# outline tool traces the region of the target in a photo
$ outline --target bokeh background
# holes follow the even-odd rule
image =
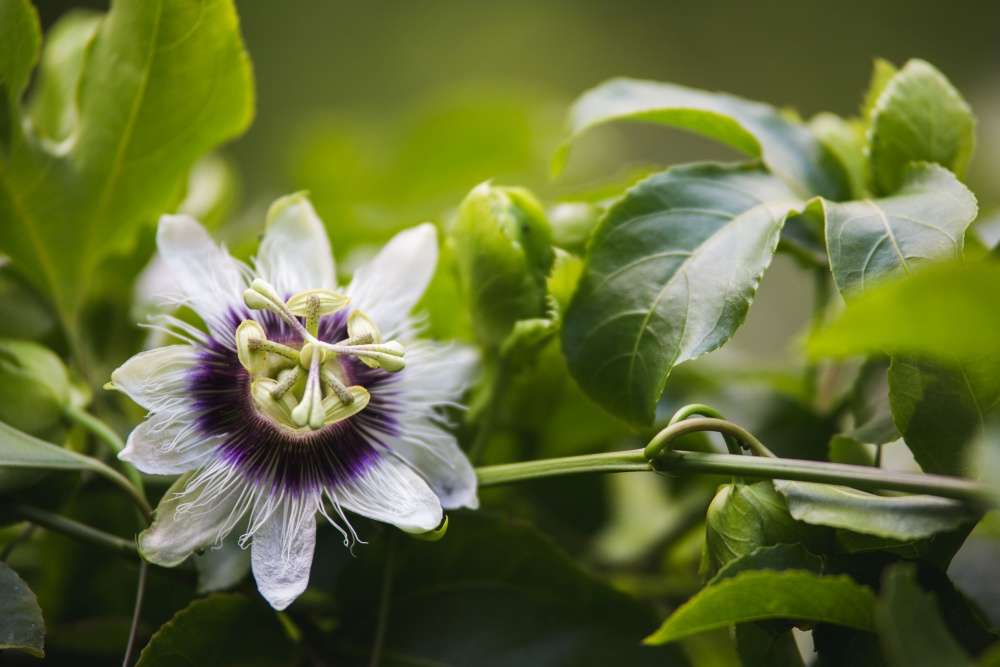
[[[969,181],[987,213],[1000,201],[1000,7],[994,0],[898,0],[830,2],[741,2],[733,0],[642,1],[510,0],[500,3],[441,0],[430,2],[383,1],[373,3],[245,0],[237,3],[257,82],[257,115],[250,132],[225,149],[240,185],[234,211],[219,234],[235,246],[257,232],[267,203],[284,192],[307,189],[331,230],[338,255],[351,267],[350,250],[385,240],[394,230],[428,219],[441,221],[471,187],[483,180],[525,185],[549,201],[599,189],[602,184],[619,182],[638,169],[691,160],[739,157],[707,140],[659,127],[607,127],[584,139],[562,178],[549,179],[548,160],[561,137],[567,105],[582,91],[613,75],[649,78],[738,94],[795,109],[805,117],[827,110],[848,116],[857,109],[875,56],[900,64],[916,56],[936,64],[964,93],[979,116],[979,143]],[[786,360],[795,354],[793,332],[808,318],[807,286],[781,257],[767,278],[747,324],[729,350],[767,364]],[[38,4],[45,25],[75,7],[105,8],[107,3],[49,0]],[[460,327],[440,326],[441,335],[455,334]]]

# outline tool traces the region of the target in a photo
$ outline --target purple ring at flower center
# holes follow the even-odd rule
[[[298,496],[332,488],[356,478],[378,460],[384,437],[399,435],[398,409],[393,400],[394,386],[401,375],[370,367],[352,357],[339,357],[348,383],[364,386],[371,395],[369,405],[359,413],[315,431],[295,432],[278,424],[258,411],[250,391],[251,376],[240,363],[235,350],[210,337],[199,353],[199,362],[191,372],[188,385],[197,414],[195,425],[205,438],[221,438],[214,455],[238,470],[246,481]],[[251,313],[245,309],[229,313],[233,333],[242,320],[254,319],[261,324],[268,338],[295,347],[301,347],[301,337],[277,317],[267,313]],[[318,339],[333,343],[347,338],[346,313],[342,311],[323,318],[320,323]]]

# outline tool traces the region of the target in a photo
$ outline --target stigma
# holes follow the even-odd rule
[[[379,327],[361,310],[350,311],[347,318],[347,338],[333,342],[318,338],[320,318],[348,308],[350,298],[327,288],[306,290],[283,300],[267,282],[257,279],[244,293],[244,303],[253,310],[267,311],[277,316],[297,335],[292,339],[270,340],[260,323],[252,319],[243,320],[235,331],[235,345],[239,362],[251,378],[250,392],[257,411],[283,428],[303,434],[321,429],[349,418],[365,409],[372,397],[364,386],[347,384],[349,376],[342,362],[343,357],[354,357],[366,365],[393,373],[405,369],[405,349],[397,340],[384,341]]]

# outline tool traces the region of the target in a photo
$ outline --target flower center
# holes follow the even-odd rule
[[[254,320],[244,320],[235,331],[235,341],[240,364],[252,375],[251,392],[258,411],[284,427],[297,431],[317,430],[348,418],[364,409],[370,401],[369,392],[360,385],[346,386],[347,378],[340,360],[342,356],[353,356],[369,366],[396,373],[404,368],[404,347],[396,341],[383,342],[381,333],[373,321],[359,309],[351,312],[347,320],[347,339],[333,343],[317,338],[320,318],[346,307],[350,298],[332,290],[316,289],[299,292],[284,302],[267,282],[257,279],[244,293],[244,301],[249,308],[272,311],[301,336],[302,344],[298,349],[281,342],[268,339],[262,326]]]

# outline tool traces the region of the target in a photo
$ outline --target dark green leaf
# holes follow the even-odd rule
[[[848,195],[848,184],[840,166],[826,148],[802,125],[773,107],[726,94],[707,92],[671,84],[629,79],[612,79],[583,94],[574,104],[570,114],[570,135],[561,146],[554,159],[554,170],[559,171],[567,158],[570,145],[579,135],[596,126],[615,121],[641,121],[666,125],[694,132],[724,143],[752,157],[760,157],[769,169],[787,180],[802,196],[819,195],[839,200]]]
[[[774,480],[774,488],[785,497],[791,517],[809,524],[837,528],[897,540],[920,539],[976,520],[976,516],[961,503],[936,497],[918,495],[896,496],[882,496],[846,487],[805,482]]]
[[[876,622],[884,651],[889,663],[894,667],[955,667],[972,666],[972,662],[952,636],[941,617],[935,597],[921,590],[916,581],[914,566],[907,565],[895,565],[886,572],[879,600],[876,605]]]
[[[44,657],[44,640],[45,628],[41,610],[34,594],[20,577],[8,566],[0,560],[0,652],[9,649],[25,652],[36,657]]]
[[[650,423],[656,406],[672,367],[723,345],[744,320],[763,272],[771,261],[785,217],[798,205],[790,189],[758,167],[702,164],[669,169],[640,183],[609,210],[592,239],[583,276],[567,312],[563,329],[563,344],[569,367],[584,391],[610,411],[633,422]]]
[[[199,156],[245,129],[252,115],[252,82],[248,60],[241,42],[234,9],[230,0],[117,0],[103,20],[86,54],[78,85],[78,121],[70,143],[54,145],[17,128],[9,154],[0,157],[0,247],[12,258],[14,266],[52,299],[68,328],[72,330],[95,269],[113,248],[129,240],[137,227],[166,211],[177,198],[187,171]]]
[[[823,574],[823,563],[822,558],[810,552],[801,545],[786,543],[760,547],[737,559],[733,560],[722,567],[708,585],[712,585],[747,571],[764,570],[774,571],[797,570],[812,572],[819,574]]]
[[[895,357],[889,371],[890,397],[894,419],[904,439],[917,461],[925,471],[942,474],[961,475],[965,469],[966,459],[969,445],[984,425],[984,419],[1000,399],[1000,360],[985,360],[981,363],[949,366],[902,357]]]
[[[973,151],[975,121],[969,106],[944,75],[926,61],[911,60],[885,84],[872,108],[868,150],[875,190],[881,193],[894,193],[905,181],[905,170],[911,162],[917,161],[937,163],[961,176],[964,172]],[[882,84],[883,75],[877,73],[877,84]]]
[[[295,664],[295,648],[286,635],[275,613],[260,600],[233,594],[216,594],[209,597],[194,601],[158,630],[141,653],[137,667],[201,667],[209,664],[215,667],[266,667]]]
[[[920,262],[960,257],[965,231],[978,212],[975,196],[949,172],[937,165],[918,164],[908,170],[898,190],[892,196],[881,199],[841,203],[823,201],[822,206],[826,221],[826,237],[831,269],[840,293],[848,294],[863,290],[876,280],[897,271],[909,271]]]
[[[705,588],[675,611],[656,632],[644,641],[653,644],[667,643],[697,633],[737,623],[770,619],[785,619],[832,623],[862,630],[872,630],[874,626],[873,615],[874,596],[870,590],[845,576],[822,576],[809,572],[792,570],[780,572],[760,570],[745,572]]]
[[[478,665],[484,667],[506,665],[682,665],[687,663],[678,652],[641,646],[639,641],[656,623],[650,610],[584,572],[568,556],[527,525],[480,514],[453,513],[448,533],[440,542],[419,542],[395,535],[365,548],[365,554],[351,562],[341,577],[337,597],[346,612],[336,638],[339,651],[367,660],[378,617],[372,601],[384,584],[387,566],[391,568],[391,593],[386,603],[384,654],[390,664]]]
[[[791,629],[786,623],[773,621],[746,623],[736,625],[735,636],[741,661],[743,667],[803,667],[803,661]]]

